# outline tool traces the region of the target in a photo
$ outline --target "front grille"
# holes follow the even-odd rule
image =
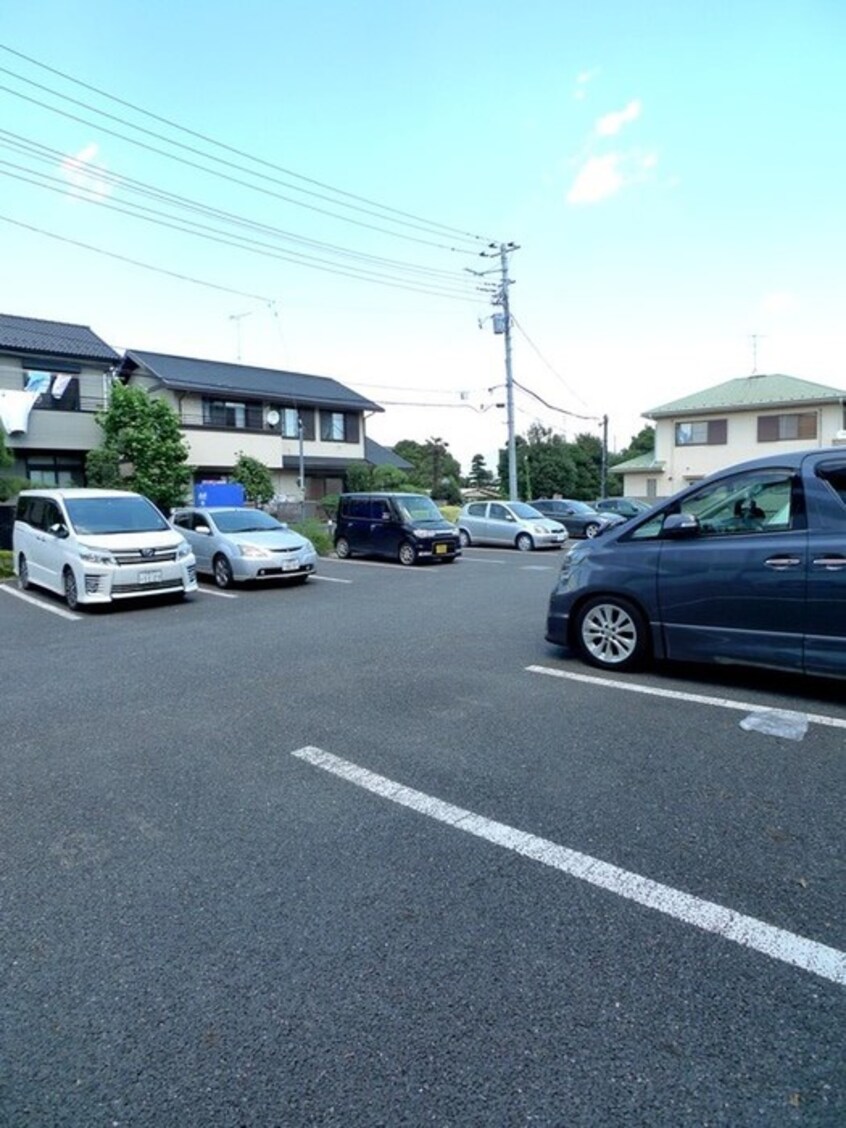
[[[139,593],[150,593],[167,590],[183,590],[183,585],[180,578],[173,578],[151,583],[114,583],[111,589],[112,595],[116,596]]]
[[[172,548],[156,548],[151,550],[138,548],[112,552],[119,566],[151,565],[158,563],[174,561],[177,559],[176,550],[175,546]]]
[[[269,548],[268,551],[270,551],[277,555],[288,556],[298,553],[301,549],[297,546],[292,547],[287,546],[281,547]]]

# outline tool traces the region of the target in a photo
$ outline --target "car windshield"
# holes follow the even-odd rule
[[[77,533],[92,535],[161,531],[169,528],[166,520],[150,501],[140,496],[112,497],[66,499],[66,507],[71,521]]]
[[[209,514],[214,524],[221,533],[236,533],[279,530],[287,527],[273,517],[260,510],[242,509],[233,509],[214,512]]]
[[[515,516],[520,519],[543,519],[543,514],[532,506],[525,503],[516,502],[510,504],[510,509]]]
[[[419,495],[407,495],[398,500],[399,508],[403,517],[410,521],[442,521],[443,517],[440,511],[430,497]]]

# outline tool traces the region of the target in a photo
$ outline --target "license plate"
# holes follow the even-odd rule
[[[147,571],[139,573],[138,578],[139,584],[150,584],[162,582],[162,571]]]
[[[299,563],[295,560],[282,560],[282,570],[286,572],[289,571],[296,571],[299,567]]]
[[[436,554],[446,554],[448,551],[448,545],[444,544],[435,544],[434,550]]]

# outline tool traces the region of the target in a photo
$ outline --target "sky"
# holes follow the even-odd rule
[[[515,245],[508,257],[515,431],[522,435],[535,422],[567,436],[600,432],[606,415],[610,449],[625,449],[651,408],[751,372],[779,372],[846,389],[846,231],[843,186],[846,181],[846,7],[841,0],[694,1],[432,0],[409,5],[392,0],[109,0],[6,0],[0,7],[0,312],[88,325],[110,345],[332,376],[385,408],[368,420],[367,433],[381,444],[440,437],[467,472],[477,452],[493,470],[507,439],[505,337],[494,332],[501,245]]]

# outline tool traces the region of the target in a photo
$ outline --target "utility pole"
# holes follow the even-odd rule
[[[608,415],[604,414],[602,418],[602,439],[601,462],[601,497],[607,497],[608,446]]]
[[[491,300],[491,304],[502,307],[503,315],[494,317],[494,329],[496,333],[503,332],[505,341],[506,395],[507,422],[508,478],[509,500],[517,500],[517,468],[514,417],[514,387],[512,367],[511,322],[509,288],[513,281],[508,277],[509,254],[519,249],[517,244],[511,242],[498,244],[494,243],[489,244],[489,250],[481,252],[482,257],[500,257],[500,283]],[[494,271],[477,272],[472,270],[468,272],[481,277]],[[502,328],[498,327],[501,322]]]

